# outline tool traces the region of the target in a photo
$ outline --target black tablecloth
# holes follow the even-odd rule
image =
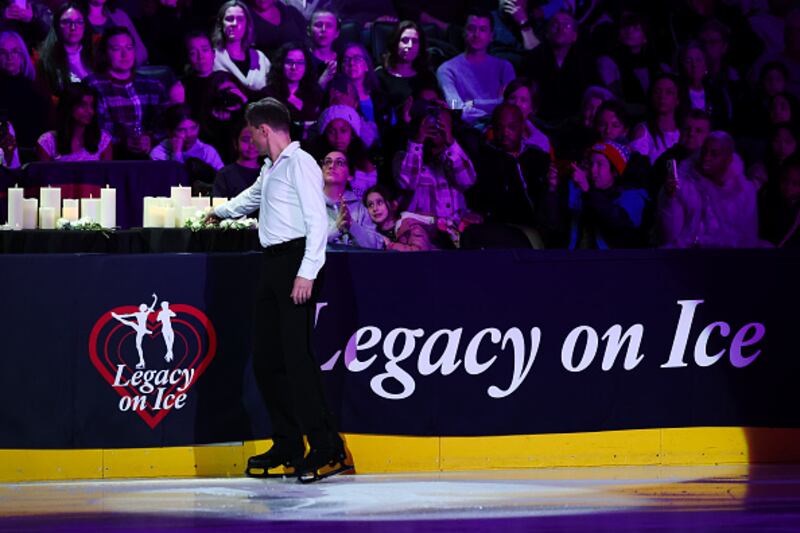
[[[0,254],[27,254],[100,253],[123,254],[146,253],[212,253],[256,251],[261,249],[257,230],[204,230],[195,232],[185,229],[136,229],[111,232],[48,230],[0,231]]]

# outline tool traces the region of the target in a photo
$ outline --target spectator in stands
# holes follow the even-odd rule
[[[669,167],[670,161],[674,160],[677,166],[687,159],[698,154],[707,137],[711,131],[711,119],[703,110],[690,110],[683,119],[679,141],[669,149],[664,152],[653,165],[651,176],[647,188],[651,198],[656,199],[668,176],[671,171]]]
[[[689,159],[679,166],[677,179],[668,179],[659,198],[659,224],[663,244],[675,247],[759,247],[756,186],[745,177],[741,160],[734,152],[734,140],[725,132],[713,132],[707,138],[698,157]]]
[[[800,201],[800,159],[796,154],[786,160],[780,170],[778,184],[774,191],[761,195],[759,205],[760,221],[759,225],[761,238],[777,246],[784,247],[797,247],[800,243]]]
[[[313,72],[316,74],[320,86],[324,91],[333,79],[337,71],[339,59],[336,50],[332,47],[340,35],[341,21],[333,11],[321,9],[313,12],[310,19],[308,30],[312,60]]]
[[[719,129],[728,127],[733,119],[733,105],[729,94],[725,93],[722,87],[713,87],[710,83],[708,77],[709,71],[705,51],[697,41],[689,41],[678,52],[678,68],[683,85],[680,97],[686,108],[703,110],[710,115],[715,128]]]
[[[788,92],[782,92],[776,94],[770,98],[768,109],[769,123],[773,126],[781,123],[790,122],[800,122],[800,103],[795,95]]]
[[[15,139],[19,148],[26,150],[34,147],[38,136],[51,127],[52,118],[52,102],[50,97],[36,79],[36,72],[23,40],[16,32],[4,31],[0,33],[0,110],[5,112],[5,119],[16,126]],[[19,150],[16,150],[15,156],[19,156]]]
[[[608,100],[599,106],[595,114],[594,130],[595,129],[596,142],[613,142],[624,145],[628,145],[628,135],[631,127],[630,118],[624,104],[616,100]]]
[[[403,108],[410,111],[413,100],[412,95],[415,88],[427,83],[435,82],[435,78],[429,69],[426,38],[424,33],[414,21],[401,21],[389,39],[384,57],[383,64],[376,69],[376,74],[381,86],[397,116],[403,113]]]
[[[24,40],[28,48],[32,48],[38,45],[47,35],[52,24],[52,13],[45,3],[39,0],[28,0],[22,5],[14,0],[0,0],[0,31],[12,31],[18,33]]]
[[[367,209],[369,216],[375,227],[377,232],[384,237],[384,242],[387,246],[392,242],[396,242],[396,233],[395,228],[398,221],[397,210],[398,204],[393,193],[387,188],[382,185],[378,184],[366,189],[363,200],[363,204]]]
[[[384,249],[384,240],[382,235],[378,233],[366,209],[362,204],[362,199],[349,190],[348,186],[353,177],[354,169],[347,160],[346,154],[338,151],[332,151],[325,156],[321,163],[323,173],[325,198],[328,216],[328,243],[374,249]]]
[[[605,88],[597,86],[591,86],[584,92],[579,110],[560,128],[553,130],[553,140],[556,158],[565,161],[574,161],[583,157],[586,148],[596,142],[596,135],[595,124],[597,111],[601,105],[607,101],[615,99],[614,95]]]
[[[647,157],[652,164],[666,151],[678,142],[680,135],[678,124],[678,109],[681,102],[679,96],[680,90],[677,78],[670,74],[662,74],[654,77],[649,93],[648,120],[635,128],[632,135],[631,148],[641,154]]]
[[[116,26],[106,30],[98,42],[96,62],[96,73],[88,75],[85,82],[95,90],[99,97],[98,104],[98,115],[101,127],[112,134],[114,146],[114,159],[135,159],[147,157],[159,135],[159,126],[158,121],[166,103],[165,89],[159,81],[138,76],[134,73],[135,49],[133,36],[125,26]]]
[[[215,49],[214,71],[229,71],[247,89],[254,92],[263,89],[266,84],[266,77],[270,70],[270,61],[264,53],[254,47],[255,32],[252,15],[246,4],[239,0],[229,0],[220,7],[217,16],[212,38]]]
[[[738,71],[730,64],[728,56],[731,32],[727,26],[716,20],[710,20],[701,27],[698,37],[706,56],[708,69],[708,75],[712,84],[725,86],[729,90],[737,90],[740,79]]]
[[[274,59],[273,54],[284,44],[290,42],[302,42],[306,35],[306,19],[299,10],[279,0],[247,0],[252,14],[252,19],[255,36],[255,47]]]
[[[748,171],[748,177],[760,190],[765,186],[777,190],[780,169],[788,158],[796,153],[800,139],[800,131],[796,124],[783,122],[775,125],[769,137],[769,149],[763,160],[756,163]]]
[[[793,9],[787,15],[785,19],[785,24],[783,44],[783,50],[776,54],[770,54],[766,55],[756,62],[751,71],[751,79],[756,76],[760,75],[762,66],[771,62],[778,62],[784,65],[788,73],[788,89],[792,94],[800,95],[800,9]]]
[[[240,134],[239,122],[243,120],[244,110],[248,100],[245,90],[233,75],[225,71],[217,71],[210,76],[210,93],[201,100],[208,103],[206,109],[210,109],[210,113],[202,113],[200,138],[214,147],[221,156],[224,162],[234,162],[237,156],[231,142]]]
[[[212,92],[211,83],[215,53],[209,36],[201,31],[192,31],[185,36],[184,43],[187,54],[188,62],[185,68],[185,73],[179,80],[183,93],[182,102],[178,99],[178,103],[187,103],[191,108],[194,114],[198,116],[209,109],[209,100]]]
[[[523,77],[513,80],[506,88],[503,98],[504,103],[516,105],[521,111],[524,118],[524,125],[522,141],[526,146],[533,146],[548,154],[553,154],[553,148],[550,141],[546,135],[538,129],[534,122],[539,106],[539,89],[538,82]]]
[[[352,107],[344,105],[334,105],[327,108],[321,113],[317,124],[320,133],[318,137],[309,141],[309,152],[320,160],[328,153],[335,150],[346,154],[348,161],[354,166],[355,170],[351,184],[351,189],[359,198],[363,197],[364,191],[378,182],[378,172],[370,156],[366,145],[360,136],[361,126],[361,120],[357,112]]]
[[[546,177],[550,163],[549,153],[523,142],[525,119],[519,108],[511,103],[502,103],[493,112],[491,130],[493,141],[483,146],[478,161],[478,181],[468,196],[471,206],[482,214],[487,222],[497,224],[511,224],[524,227],[528,230],[538,229],[541,239],[551,244],[559,240],[555,228],[551,228],[547,223],[554,218],[548,216],[549,209],[548,202],[558,202],[557,195],[548,196]]]
[[[241,124],[239,133],[235,140],[234,148],[238,156],[235,162],[224,167],[218,171],[213,186],[213,197],[232,198],[251,186],[259,176],[261,166],[257,147],[253,141],[251,132],[245,124]]]
[[[81,81],[93,71],[94,65],[94,59],[91,27],[87,27],[86,17],[78,3],[74,2],[65,2],[54,12],[53,24],[47,37],[40,49],[38,66],[39,73],[48,84],[50,92],[55,95],[60,95],[67,85]]]
[[[66,86],[61,94],[56,111],[57,115],[57,129],[44,133],[39,139],[36,147],[38,158],[43,161],[59,161],[63,162],[82,161],[111,160],[112,156],[111,135],[100,128],[97,111],[98,99],[94,91],[85,84],[74,83]]]
[[[619,23],[618,42],[608,55],[604,55],[598,58],[597,65],[599,76],[604,86],[610,90],[620,99],[630,104],[646,106],[649,100],[650,87],[658,73],[664,70],[664,66],[660,63],[653,47],[648,45],[648,24],[640,14],[632,13],[624,13]]]
[[[572,181],[570,185],[569,207],[572,221],[569,248],[634,248],[644,246],[647,242],[647,210],[649,199],[646,191],[640,188],[627,188],[622,185],[622,177],[625,173],[630,156],[630,151],[627,147],[614,142],[601,142],[590,149],[585,168],[576,164],[572,165]]]
[[[198,139],[200,127],[198,119],[192,114],[190,107],[184,104],[178,104],[168,108],[165,113],[164,120],[168,136],[150,152],[150,158],[154,160],[169,160],[184,163],[190,159],[195,159],[212,167],[215,171],[219,171],[224,165],[216,149]]]
[[[532,12],[528,0],[499,0],[497,8],[491,12],[493,20],[493,51],[515,59],[514,64],[518,64],[520,59],[517,55],[526,50],[532,50],[541,44],[534,32]]]
[[[278,51],[268,77],[267,86],[263,92],[262,96],[272,96],[287,105],[293,123],[314,123],[318,118],[323,95],[318,83],[317,78],[311,66],[311,55],[301,43],[287,43]],[[292,138],[304,139],[306,135],[299,135]]]
[[[358,43],[349,43],[344,47],[337,72],[329,88],[329,100],[331,105],[347,105],[357,110],[361,120],[360,136],[368,146],[379,144],[381,138],[387,131],[393,121],[392,109],[386,97],[383,93],[373,68],[372,61],[369,53],[364,46]]]
[[[579,107],[585,90],[591,84],[593,73],[597,71],[589,57],[577,44],[578,38],[577,23],[571,14],[562,11],[555,14],[547,25],[546,42],[532,51],[523,67],[523,74],[540,82],[541,96],[541,103],[539,115],[542,120],[559,125],[571,117]]]
[[[12,124],[4,118],[0,122],[0,167],[15,169],[20,168],[21,165],[19,157],[19,152],[14,128]]]
[[[492,19],[490,13],[478,9],[468,10],[465,31],[465,52],[443,63],[436,72],[447,103],[450,108],[463,110],[462,119],[471,126],[481,119],[488,118],[496,106],[501,102],[504,89],[515,77],[514,68],[508,61],[491,56],[487,51],[492,38]]]
[[[412,130],[417,133],[409,140],[407,149],[395,155],[393,167],[394,178],[400,189],[409,193],[410,197],[408,211],[423,215],[445,218],[457,221],[468,210],[464,193],[475,184],[477,176],[472,161],[453,137],[453,116],[450,110],[433,105],[425,105],[418,108],[412,121]]]
[[[80,0],[83,10],[87,15],[87,20],[91,24],[94,35],[103,35],[109,28],[122,27],[126,28],[133,41],[135,53],[135,65],[138,66],[145,64],[148,59],[148,52],[135,27],[127,13],[121,9],[117,9],[112,0]]]

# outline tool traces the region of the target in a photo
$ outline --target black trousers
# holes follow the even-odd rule
[[[255,320],[254,371],[258,384],[271,418],[274,446],[296,451],[304,450],[303,435],[307,435],[311,448],[336,448],[342,445],[324,395],[319,367],[312,350],[312,336],[316,304],[322,280],[322,271],[315,282],[311,299],[303,305],[295,305],[290,296],[304,253],[305,239],[298,239],[263,250],[262,276],[256,300]]]

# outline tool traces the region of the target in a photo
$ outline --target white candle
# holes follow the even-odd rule
[[[81,198],[81,218],[86,218],[94,222],[99,222],[100,218],[100,199],[96,199],[89,197],[91,198]]]
[[[163,226],[165,228],[175,228],[176,224],[176,207],[164,207],[163,210],[163,221],[164,219]]]
[[[24,192],[22,187],[8,187],[8,224],[12,229],[19,230],[23,229],[23,218]]]
[[[212,207],[214,207],[215,208],[225,204],[228,200],[227,198],[221,197],[214,197],[212,200]]]
[[[170,198],[172,201],[172,205],[177,208],[184,207],[192,204],[191,197],[191,188],[187,187],[180,186],[176,187],[171,187],[171,194]]]
[[[60,214],[61,210],[61,189],[47,186],[40,189],[40,206],[43,208],[53,208],[55,213]]]
[[[34,198],[23,200],[23,229],[37,229],[38,213],[38,200]]]
[[[79,219],[79,199],[64,199],[63,201],[62,218],[72,222]]]
[[[186,220],[194,217],[199,211],[203,211],[197,207],[193,206],[189,206],[181,208],[181,215],[178,227],[184,227]]]
[[[56,209],[51,207],[41,207],[39,210],[39,227],[42,229],[55,229],[56,225]]]
[[[164,210],[167,208],[157,205],[153,205],[150,210],[149,221],[149,225],[145,227],[158,228],[164,227]]]
[[[154,223],[153,216],[153,211],[157,204],[157,198],[149,196],[145,196],[143,200],[143,215],[142,226],[143,228],[156,227]]]
[[[102,227],[107,228],[112,228],[116,226],[116,189],[111,188],[107,185],[105,189],[101,189],[100,206],[100,216],[99,220]]]
[[[199,196],[201,197],[193,197],[191,200],[191,205],[195,207],[197,211],[198,210],[204,210],[211,207],[211,197],[205,197]]]

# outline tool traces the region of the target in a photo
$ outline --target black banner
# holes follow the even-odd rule
[[[551,433],[690,426],[800,427],[796,397],[799,363],[797,349],[800,255],[785,251],[647,251],[621,252],[554,252],[329,253],[324,293],[317,310],[316,345],[329,399],[345,433],[462,436]],[[0,256],[4,304],[0,310],[3,340],[0,361],[0,448],[96,448],[165,446],[237,441],[269,436],[269,421],[250,371],[253,299],[259,275],[259,253],[237,254]]]

